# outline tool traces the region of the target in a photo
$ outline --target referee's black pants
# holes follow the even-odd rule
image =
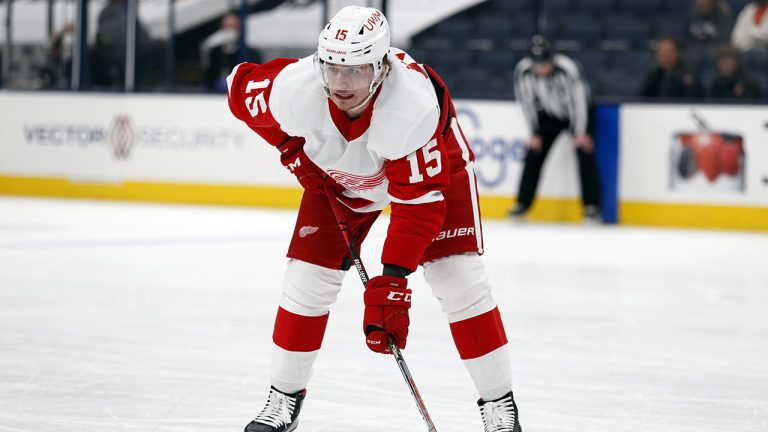
[[[530,208],[535,196],[543,164],[554,142],[561,132],[569,129],[570,122],[561,120],[550,116],[539,110],[538,117],[542,147],[540,151],[528,150],[525,158],[523,172],[519,186],[519,191],[517,199],[518,204],[526,209]],[[596,165],[593,152],[589,154],[581,149],[577,149],[578,160],[582,199],[584,206],[600,206],[600,188]],[[590,135],[594,138],[593,127],[594,114],[590,113],[589,130]]]

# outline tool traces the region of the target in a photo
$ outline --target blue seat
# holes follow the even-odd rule
[[[474,34],[470,37],[476,38],[487,39],[497,43],[505,40],[511,38],[512,32],[512,27],[515,21],[505,17],[493,16],[489,17],[482,17],[476,21]]]
[[[604,15],[612,11],[614,6],[614,0],[575,0],[573,7],[577,12],[582,13],[593,14],[598,15]]]
[[[497,71],[510,71],[514,69],[517,63],[521,58],[519,54],[515,52],[507,50],[494,50],[492,51],[482,51],[477,54],[476,59],[476,64],[478,68],[484,68]]]
[[[656,20],[654,27],[653,35],[656,40],[662,37],[672,37],[678,40],[682,40],[685,39],[687,32],[684,20],[679,18],[661,18]]]
[[[476,64],[471,67],[463,69],[457,72],[456,76],[459,82],[474,81],[496,79],[502,79],[503,75],[494,69],[484,67],[480,64]]]
[[[428,64],[431,67],[435,69],[440,76],[446,75],[451,75],[455,76],[458,72],[470,65],[471,61],[471,53],[466,50],[434,50],[430,56],[431,58]]]
[[[635,96],[639,93],[641,82],[636,78],[637,74],[636,71],[618,70],[609,70],[598,74],[599,87],[603,96],[619,98],[623,98]]]
[[[598,80],[596,76],[587,76],[587,80],[593,97],[600,97],[600,98],[604,97],[604,92],[601,85],[600,81]]]
[[[751,73],[755,74],[764,79],[768,73],[768,52],[751,51],[742,54],[742,62]]]
[[[472,67],[464,69],[457,74],[457,77],[460,83],[468,81],[493,81],[492,86],[496,86],[496,84],[502,83],[504,86],[513,84],[513,68],[506,67],[498,68],[483,66],[477,64]],[[503,89],[499,91],[507,91]]]
[[[458,83],[458,87],[455,92],[458,98],[493,99],[511,99],[511,90],[508,84],[504,80],[498,79],[478,78],[480,79],[467,79]]]
[[[531,11],[531,1],[511,0],[492,0],[491,4],[494,10],[504,15],[513,17]]]
[[[626,19],[618,19],[614,20],[609,20],[609,24],[605,34],[605,40],[618,40],[627,42],[628,46],[638,47],[646,45],[650,35],[649,26],[645,20],[637,19],[628,20]]]
[[[692,70],[697,70],[710,67],[716,64],[716,56],[714,52],[706,47],[700,47],[692,46],[681,53],[682,60],[687,67]]]
[[[465,67],[471,63],[471,53],[466,50],[437,50],[432,52],[431,57],[432,64],[447,64],[459,68]]]
[[[413,41],[414,45],[417,45],[426,49],[433,50],[441,50],[448,49],[453,47],[454,43],[453,39],[443,37],[427,36],[414,37]]]
[[[632,71],[636,76],[638,72],[642,74],[644,72],[652,68],[655,63],[655,53],[650,51],[619,51],[612,54],[610,62],[613,69],[620,69]]]
[[[518,18],[511,23],[510,32],[510,37],[517,40],[530,39],[533,35],[533,31],[534,31],[532,18]]]
[[[561,23],[557,37],[557,39],[577,42],[583,47],[594,47],[603,35],[602,26],[592,18],[584,16],[573,16],[566,19]]]
[[[661,0],[619,0],[619,12],[644,17],[654,15],[659,13],[663,10]]]
[[[422,41],[431,37],[432,29],[430,28],[431,29],[426,29],[413,35],[411,39],[413,45],[414,44],[420,44],[421,42]]]
[[[436,24],[432,32],[434,36],[438,37],[447,38],[456,41],[462,41],[470,37],[474,30],[474,25],[469,19],[449,19]]]
[[[568,54],[571,58],[577,61],[586,75],[590,75],[604,69],[607,64],[607,57],[606,52],[594,50],[583,50],[579,51],[575,51]]]
[[[678,17],[679,21],[681,19],[679,17],[683,17],[687,15],[690,9],[692,2],[691,0],[666,0],[666,4],[664,5],[664,9],[667,13],[667,16],[674,17]]]
[[[571,0],[548,0],[543,2],[543,6],[542,11],[551,19],[556,19],[563,16],[569,15],[571,12]]]
[[[743,8],[747,5],[753,1],[751,0],[727,0],[727,2],[731,8],[732,13],[735,17],[740,12],[741,12]]]
[[[718,74],[716,68],[707,69],[703,70],[698,74],[700,79],[700,83],[705,90],[706,94],[711,88],[713,83]]]

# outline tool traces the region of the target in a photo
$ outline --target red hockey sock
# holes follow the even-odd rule
[[[279,307],[274,327],[273,338],[273,343],[287,351],[300,352],[309,352],[318,350],[321,346],[329,315],[328,313],[320,316],[305,316],[296,314]]]
[[[462,360],[478,358],[499,348],[507,343],[506,335],[498,308],[495,308],[490,311],[480,315],[450,324],[451,333]]]

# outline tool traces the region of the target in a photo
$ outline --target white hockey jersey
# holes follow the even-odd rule
[[[256,121],[246,121],[257,129],[262,123],[275,121],[286,135],[305,138],[304,151],[311,160],[344,188],[343,194],[348,198],[365,200],[351,207],[360,212],[381,210],[392,201],[402,203],[426,203],[443,199],[439,185],[443,182],[442,175],[445,155],[440,152],[438,124],[440,119],[440,109],[434,87],[426,72],[415,64],[404,52],[393,48],[389,54],[391,69],[381,85],[370,107],[358,119],[350,120],[329,100],[319,83],[311,56],[291,63],[276,71],[265,71],[257,76],[250,70],[250,82],[271,81],[264,97],[266,112],[257,112]],[[389,188],[393,175],[402,174],[410,187]],[[242,71],[243,65],[239,65],[229,78],[230,88]],[[390,164],[390,175],[386,174],[387,161],[402,160],[405,169]],[[249,106],[245,96],[242,106]],[[437,181],[425,181],[435,177]],[[230,93],[230,99],[237,96]]]
[[[231,112],[274,147],[297,137],[304,139],[303,150],[311,161],[335,181],[337,199],[356,212],[376,212],[390,204],[392,210],[388,232],[382,253],[382,262],[414,270],[423,258],[427,246],[440,239],[439,234],[448,213],[467,216],[479,231],[479,217],[474,173],[472,167],[474,156],[460,130],[447,88],[432,70],[416,63],[405,52],[393,48],[387,56],[391,69],[366,109],[358,118],[350,119],[324,93],[311,58],[297,59],[277,59],[261,65],[248,63],[239,64],[228,77],[228,101]],[[452,196],[453,204],[448,210],[444,194],[455,179],[463,185],[458,196]],[[482,251],[479,240],[450,250]]]

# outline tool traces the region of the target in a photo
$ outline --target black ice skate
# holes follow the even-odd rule
[[[479,406],[484,426],[484,432],[522,432],[519,421],[517,408],[513,396],[511,391],[500,398],[493,401],[484,401],[481,399],[477,402]]]
[[[306,389],[292,394],[288,394],[281,392],[275,388],[271,387],[267,402],[262,410],[245,428],[245,432],[287,432],[294,431],[298,424],[297,418],[301,409],[302,404],[306,394]]]
[[[597,206],[591,205],[585,205],[583,212],[583,221],[584,225],[601,225],[603,222],[600,210]]]
[[[524,205],[517,203],[513,208],[508,211],[508,215],[511,220],[516,223],[523,223],[527,221],[528,207]]]

